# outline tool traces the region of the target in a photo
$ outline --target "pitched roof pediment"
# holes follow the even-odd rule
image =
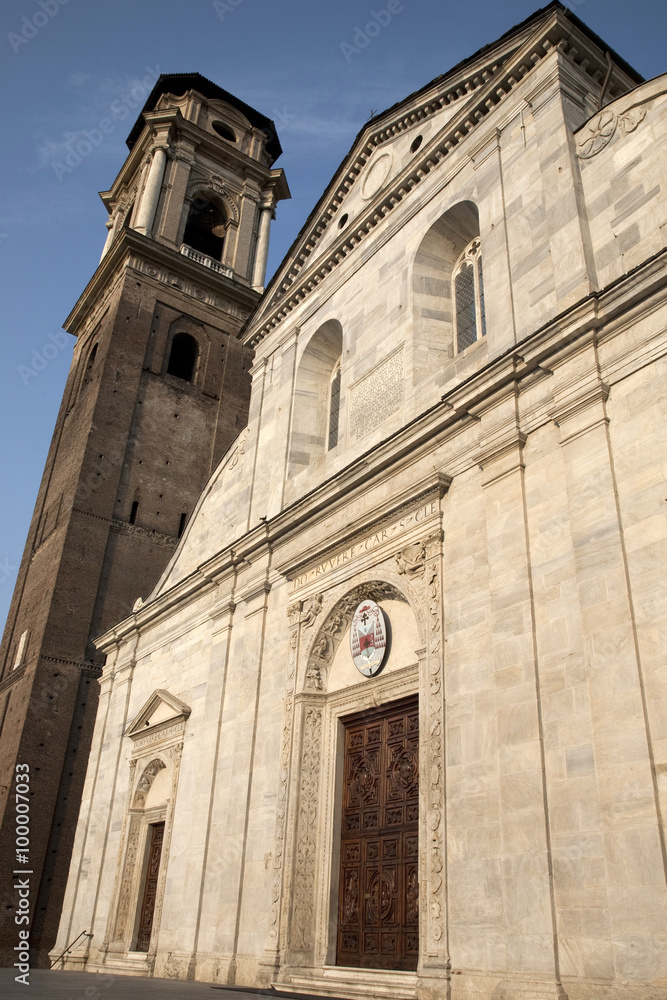
[[[125,735],[136,739],[155,729],[187,720],[191,712],[191,708],[181,700],[164,689],[156,689],[136,716],[126,731]]]
[[[244,338],[254,348],[293,309],[304,300],[427,175],[441,164],[542,60],[557,48],[601,85],[607,70],[601,40],[559,3],[552,3],[430,84],[366,123],[268,286],[266,295],[245,329]],[[623,60],[615,60],[616,86],[634,83]],[[413,151],[412,146],[418,134],[423,138]]]

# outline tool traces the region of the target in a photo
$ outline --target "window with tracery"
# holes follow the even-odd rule
[[[338,442],[339,428],[340,400],[341,378],[340,360],[335,367],[330,381],[329,404],[328,441],[328,451],[336,447]]]
[[[475,238],[468,245],[456,264],[453,274],[455,313],[455,335],[457,351],[461,352],[486,334],[481,244],[479,239]]]

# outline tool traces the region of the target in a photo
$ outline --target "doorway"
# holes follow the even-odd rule
[[[345,727],[344,782],[341,824],[341,860],[338,910],[337,965],[411,971],[416,969],[419,949],[418,815],[419,811],[419,717],[418,700],[416,696],[341,720]]]
[[[149,950],[157,894],[158,880],[165,825],[164,821],[149,826],[150,838],[148,860],[141,905],[136,951],[145,952]]]

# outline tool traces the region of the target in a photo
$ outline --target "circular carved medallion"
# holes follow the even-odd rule
[[[389,152],[379,154],[375,157],[374,161],[370,166],[362,185],[362,197],[367,200],[373,197],[380,189],[384,184],[390,172],[392,164],[392,158]]]
[[[383,611],[375,602],[368,600],[360,602],[353,616],[350,631],[350,641],[352,657],[356,667],[365,677],[371,677],[377,674],[381,668],[385,656],[387,641],[387,630]]]

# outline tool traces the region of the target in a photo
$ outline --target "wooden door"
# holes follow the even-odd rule
[[[143,894],[136,951],[148,952],[150,943],[157,891],[161,854],[164,835],[164,821],[148,827],[151,833],[148,862]]]
[[[345,720],[345,748],[337,952],[337,965],[407,970],[416,970],[418,955],[418,912],[419,892],[418,869],[418,700],[416,696]]]

